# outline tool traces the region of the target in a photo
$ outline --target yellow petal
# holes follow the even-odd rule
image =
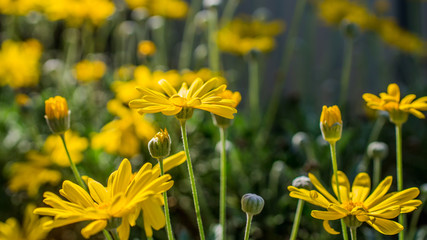
[[[338,183],[340,193],[341,201],[342,202],[348,202],[350,199],[350,185],[349,181],[347,177],[342,171],[338,171],[337,173],[338,177]],[[337,189],[336,179],[335,176],[332,176],[332,188],[336,196],[338,196]]]
[[[88,180],[88,185],[90,193],[93,199],[99,204],[109,201],[109,196],[110,196],[104,186],[98,182],[90,178]]]
[[[372,193],[364,202],[365,207],[369,208],[368,209],[372,206],[381,198],[386,194],[390,187],[392,182],[392,178],[393,177],[389,176],[382,181]]]
[[[205,94],[206,94],[213,90],[213,89],[216,85],[218,83],[218,79],[216,78],[212,78],[206,82],[194,92],[195,93],[191,96],[194,97],[203,98]],[[193,82],[192,86],[194,84]]]
[[[336,235],[341,233],[336,231],[329,225],[329,221],[325,220],[327,221],[323,221],[323,226],[326,231],[330,234]]]
[[[112,195],[114,196],[118,194],[119,193],[124,193],[128,184],[130,183],[130,181],[132,174],[132,170],[131,165],[128,159],[124,158],[126,159],[123,159],[117,171],[117,173],[112,186]]]
[[[335,220],[340,219],[346,216],[340,213],[333,211],[322,211],[314,210],[311,212],[311,216],[314,218],[324,220]]]
[[[310,179],[312,184],[316,187],[317,190],[331,202],[336,204],[340,204],[323,186],[319,181],[313,174],[309,173],[308,175]]]
[[[164,172],[166,172],[173,168],[180,165],[186,161],[186,156],[184,151],[181,151],[163,160],[164,168]],[[154,171],[154,168],[158,168],[159,167],[158,164],[153,168]]]
[[[394,205],[399,205],[404,204],[409,201],[412,200],[419,195],[419,189],[415,187],[407,189],[406,189],[399,192],[395,192],[388,194],[381,199],[379,200],[378,204],[369,208],[368,206],[368,208],[371,212],[373,211],[377,211],[383,209],[388,208]]]
[[[164,213],[162,209],[162,203],[153,198],[150,198],[142,202],[142,211],[144,221],[144,225],[147,224],[151,226],[153,228],[157,230],[162,229],[165,225],[165,217]]]
[[[72,181],[65,180],[63,183],[62,189],[60,190],[60,194],[72,202],[85,207],[94,207],[94,203],[92,199],[89,195],[83,188],[76,184],[71,182]]]
[[[169,97],[171,97],[176,94],[177,94],[177,92],[167,80],[163,79],[158,82],[158,83]]]
[[[404,105],[409,104],[416,98],[416,95],[414,94],[410,94],[406,96],[400,101],[400,105]]]
[[[418,206],[422,204],[422,202],[420,200],[416,199],[417,200],[412,200],[408,201],[405,203],[400,205],[401,209],[401,213],[408,213],[414,211]]]
[[[330,205],[330,202],[321,194],[314,190],[309,191],[309,190],[297,188],[292,186],[288,186],[288,189],[290,192],[289,196],[295,198],[301,199],[310,203],[314,205],[326,208]]]
[[[199,96],[194,93],[198,92],[203,86],[204,85],[202,80],[199,78],[197,78],[191,85],[187,93],[187,97],[190,98],[196,98]]]
[[[365,221],[376,230],[382,234],[387,235],[393,235],[397,234],[403,230],[404,229],[403,226],[396,222],[390,220],[378,218],[376,218],[375,221]]]
[[[408,111],[415,116],[420,119],[424,119],[425,117],[425,115],[421,112],[413,108],[412,108]]]
[[[391,96],[394,97],[398,102],[400,99],[400,90],[398,85],[394,83],[390,84],[389,84],[387,89],[387,93]]]
[[[234,118],[233,114],[237,112],[238,111],[234,108],[233,108],[226,106],[214,104],[203,104],[196,107],[195,108],[201,109],[223,117],[226,118],[230,119],[234,119]]]
[[[81,232],[82,236],[87,239],[93,235],[94,235],[104,229],[107,225],[107,221],[105,220],[98,220],[92,222],[82,229]]]
[[[359,173],[356,177],[353,183],[352,188],[352,201],[355,202],[363,202],[368,196],[370,191],[371,181],[369,175],[366,173]]]
[[[377,211],[371,211],[367,214],[370,216],[382,218],[387,219],[391,219],[395,218],[400,214],[401,210],[400,206],[393,206],[391,207],[386,209],[382,209]]]
[[[119,239],[125,239],[125,240],[129,239],[130,231],[130,226],[129,224],[126,216],[125,216],[121,218],[123,219],[122,220],[120,225],[117,229],[117,231],[119,235]]]

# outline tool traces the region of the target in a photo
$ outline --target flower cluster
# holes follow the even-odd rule
[[[155,16],[160,16],[168,18],[177,19],[181,19],[185,17],[187,13],[188,9],[188,5],[186,1],[178,0],[142,0],[144,1],[136,0],[125,0],[128,5],[131,9],[139,8],[143,8],[147,10],[150,15]]]

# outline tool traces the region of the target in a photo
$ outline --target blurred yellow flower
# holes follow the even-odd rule
[[[155,222],[150,222],[151,226],[157,227],[164,224],[158,224],[164,219],[164,215],[162,211],[154,211],[160,207],[162,202],[156,200],[158,196],[172,187],[173,183],[169,174],[159,177],[161,171],[157,168],[153,168],[150,163],[145,163],[136,174],[132,174],[132,168],[130,162],[126,159],[124,159],[117,170],[111,174],[108,180],[107,187],[105,187],[100,183],[90,178],[89,177],[87,182],[90,195],[81,187],[67,180],[63,182],[63,187],[59,193],[68,200],[62,199],[53,193],[49,192],[44,192],[44,203],[53,208],[46,207],[38,208],[34,211],[35,214],[53,216],[52,220],[45,223],[43,227],[54,228],[59,227],[82,221],[92,221],[80,231],[84,238],[88,238],[106,228],[109,220],[116,218],[121,218],[121,224],[117,229],[120,239],[125,240],[129,238],[130,226],[135,226],[141,208],[144,214],[149,214],[143,210],[146,208],[151,209],[150,214],[156,214],[147,218]]]
[[[214,88],[219,80],[216,77],[204,83],[201,79],[197,79],[188,87],[186,83],[182,83],[181,87],[178,91],[166,80],[161,80],[157,83],[162,87],[163,92],[156,91],[149,88],[136,88],[144,95],[139,99],[132,100],[129,104],[130,107],[137,109],[140,114],[147,113],[155,113],[160,112],[166,115],[175,115],[180,120],[189,119],[192,115],[193,108],[204,110],[223,117],[230,119],[234,118],[233,114],[238,111],[232,107],[234,100],[224,99],[218,96],[220,94],[226,89],[226,84],[219,86],[221,87]]]
[[[49,20],[54,21],[60,20],[64,20],[70,25],[74,26],[78,26],[82,24],[87,21],[95,25],[102,25],[108,17],[112,15],[115,11],[115,7],[113,2],[109,0],[44,0],[43,3],[43,11]]]
[[[154,55],[156,51],[156,47],[154,43],[151,41],[145,40],[140,42],[139,41],[138,48],[138,53],[144,56],[150,56]]]
[[[320,127],[323,138],[327,141],[331,143],[335,143],[337,141],[341,138],[342,129],[343,125],[340,109],[338,108],[339,107],[335,105],[331,107],[323,106],[321,115],[320,120]]]
[[[13,163],[10,167],[10,173],[11,177],[9,183],[9,189],[14,192],[25,190],[30,197],[35,197],[38,193],[40,186],[48,183],[54,186],[58,184],[61,179],[61,172],[54,170],[48,168],[52,163],[48,156],[42,154],[36,151],[32,150],[26,154],[26,159],[29,161],[23,162],[19,162]]]
[[[190,85],[198,78],[205,82],[215,77],[215,78],[219,79],[217,80],[217,84],[216,88],[223,84],[227,84],[227,83],[226,79],[217,73],[216,73],[212,71],[208,68],[202,68],[196,71],[192,71],[188,69],[183,70],[181,73],[181,81],[173,87],[177,87],[184,82],[188,84],[186,85]]]
[[[40,1],[36,0],[1,0],[0,3],[0,14],[13,15],[27,15],[29,12],[34,11],[40,10]]]
[[[31,102],[31,98],[26,94],[22,93],[20,93],[15,96],[15,101],[18,105],[23,106],[24,106],[30,103]]]
[[[70,163],[69,162],[67,155],[60,137],[57,135],[50,135],[46,140],[43,147],[43,152],[49,155],[50,160],[54,163],[62,167],[68,167]],[[67,147],[69,151],[71,158],[76,164],[82,161],[83,157],[83,153],[88,147],[89,143],[87,139],[88,138],[80,137],[78,133],[70,130],[65,133],[65,139],[67,143]]]
[[[178,0],[125,0],[128,5],[131,9],[139,8],[141,7],[146,9],[151,16],[159,16],[176,19],[181,19],[185,17],[188,11],[188,5],[186,1]]]
[[[391,220],[403,213],[408,213],[413,211],[423,202],[415,199],[419,193],[418,188],[414,187],[398,192],[386,194],[390,187],[392,182],[392,176],[386,177],[370,195],[371,181],[368,173],[359,173],[356,177],[351,188],[347,176],[342,172],[338,170],[338,177],[341,199],[341,203],[335,198],[325,189],[314,175],[309,173],[310,181],[318,190],[310,190],[288,186],[291,197],[301,199],[317,206],[323,207],[327,211],[312,210],[311,215],[313,218],[324,220],[323,225],[326,231],[331,234],[340,234],[329,226],[329,220],[343,219],[348,227],[359,227],[364,221],[381,234],[390,235],[395,235],[403,230],[403,225]],[[332,181],[332,185],[335,195],[338,195],[335,178],[333,176]]]
[[[22,226],[19,224],[17,219],[13,218],[8,218],[4,223],[0,221],[0,240],[42,240],[46,238],[50,230],[42,227],[50,218],[44,217],[40,218],[32,213],[36,206],[32,204],[28,204],[25,210],[25,213],[23,219]]]
[[[39,81],[40,70],[39,69],[39,62],[42,52],[42,46],[36,39],[31,39],[24,42],[16,42],[11,40],[7,40],[2,43],[0,51],[0,86],[4,85],[8,85],[13,88],[30,87],[37,85]]]
[[[219,30],[217,39],[219,48],[223,51],[226,52],[239,55],[244,55],[253,50],[257,50],[261,52],[268,52],[274,49],[275,45],[275,41],[274,37],[284,31],[285,25],[282,21],[278,20],[267,22],[260,20],[247,17],[242,17],[231,20],[231,22]]]
[[[399,86],[395,83],[391,83],[387,89],[387,93],[384,92],[380,93],[380,98],[375,95],[368,93],[363,94],[363,99],[367,102],[367,106],[373,109],[386,111],[389,113],[390,121],[397,125],[400,125],[406,122],[409,114],[410,113],[417,117],[424,120],[425,116],[421,111],[427,111],[427,96],[422,97],[416,100],[415,101],[416,95],[414,94],[410,94],[401,99]]]
[[[145,145],[156,132],[155,128],[152,123],[148,121],[134,110],[125,106],[118,100],[115,99],[108,102],[107,108],[110,113],[118,117],[118,118],[108,123],[102,128],[100,133],[95,133],[91,139],[91,144],[94,149],[103,148],[108,154],[117,154],[124,157],[132,157],[140,153],[140,149],[141,143]]]
[[[104,75],[106,71],[106,66],[104,62],[100,61],[94,61],[85,60],[78,62],[74,67],[74,69],[73,74],[76,79],[81,82],[88,82],[97,81],[101,79]]]

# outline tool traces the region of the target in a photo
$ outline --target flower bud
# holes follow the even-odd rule
[[[351,38],[352,39],[358,36],[360,31],[358,25],[346,19],[344,19],[341,23],[341,29],[343,33],[347,38]]]
[[[243,196],[241,200],[241,205],[242,211],[243,211],[249,215],[255,215],[259,214],[262,210],[264,206],[264,199],[256,194],[248,193]]]
[[[322,134],[323,138],[330,143],[334,143],[340,139],[341,137],[342,131],[342,127],[343,121],[342,123],[341,113],[338,107],[339,106],[333,105],[335,106],[329,107],[323,106],[323,107],[320,119],[320,127]]]
[[[301,176],[296,178],[292,181],[292,186],[293,186],[297,188],[303,188],[309,190],[311,189],[311,182],[309,178],[305,176]]]
[[[167,129],[163,130],[165,131],[162,130],[155,135],[148,143],[148,147],[150,154],[153,158],[164,158],[168,156],[169,156],[171,149],[171,140],[169,135],[167,131]]]
[[[382,142],[373,142],[368,145],[367,153],[370,158],[378,159],[382,160],[383,159],[388,155],[388,145]]]
[[[174,116],[180,121],[184,121],[190,119],[193,115],[193,113],[194,109],[189,107],[183,107],[181,111],[177,114]]]
[[[310,141],[309,136],[304,132],[297,132],[292,138],[292,145],[297,149],[303,149]]]
[[[44,116],[51,131],[56,134],[61,134],[68,130],[70,126],[70,120],[69,116],[72,111],[69,111],[66,99],[60,96],[55,96],[57,97],[52,97],[45,101],[45,116]]]

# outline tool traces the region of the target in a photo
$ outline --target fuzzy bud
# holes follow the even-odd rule
[[[296,178],[292,181],[292,186],[293,186],[297,188],[303,188],[309,190],[311,189],[311,182],[309,178],[305,176],[301,176]]]
[[[388,145],[382,142],[373,142],[368,145],[368,147],[367,152],[369,157],[372,158],[383,160],[388,154]]]
[[[248,193],[243,196],[241,200],[241,205],[242,211],[243,211],[249,215],[255,215],[259,214],[262,210],[264,206],[264,199],[256,194]]]
[[[171,140],[169,135],[167,131],[167,129],[163,130],[165,131],[162,130],[155,135],[148,143],[148,147],[150,154],[153,158],[164,158],[168,156],[169,156],[171,149]]]

